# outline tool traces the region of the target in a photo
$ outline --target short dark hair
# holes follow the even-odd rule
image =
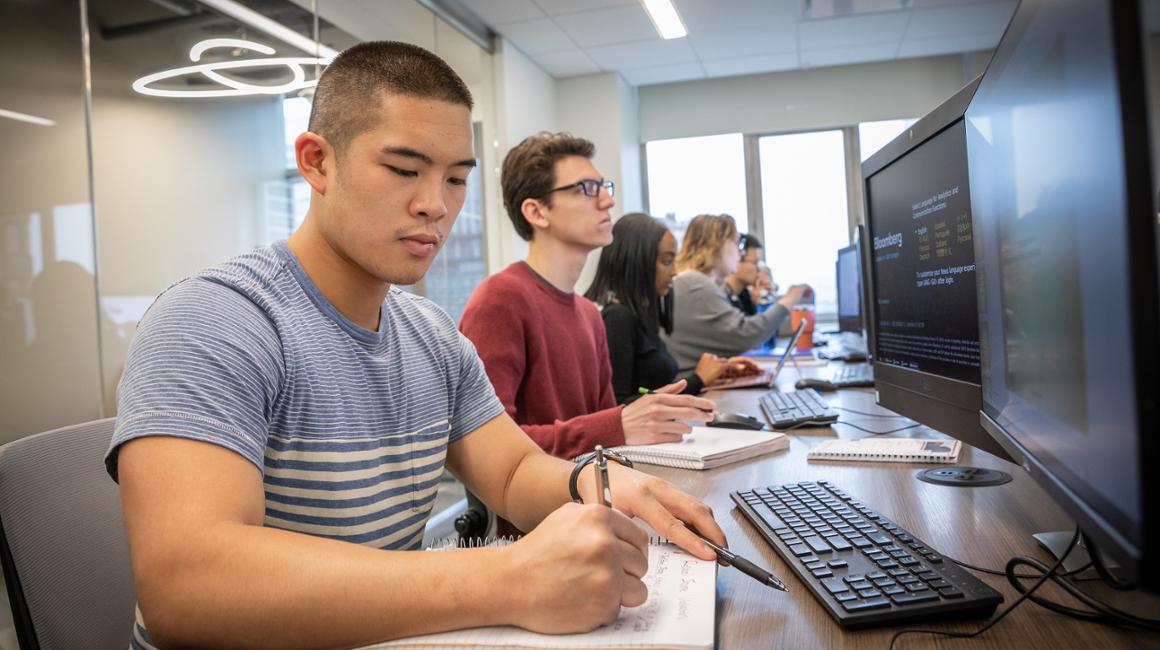
[[[747,251],[751,249],[762,249],[763,247],[762,243],[756,235],[746,233],[741,235],[741,241],[740,243],[742,248]]]
[[[618,219],[613,228],[613,241],[601,251],[595,275],[585,297],[602,306],[615,301],[629,310],[642,325],[647,334],[656,334],[662,326],[668,334],[672,329],[671,290],[664,300],[658,296],[656,286],[656,265],[659,244],[668,229],[661,221],[643,213],[629,213]]]
[[[324,70],[315,89],[308,130],[322,136],[339,152],[343,152],[354,138],[378,123],[381,118],[379,108],[383,94],[394,94],[441,100],[472,109],[473,99],[467,86],[448,64],[430,51],[411,44],[393,41],[367,41],[355,45],[340,53]]]
[[[590,160],[595,155],[595,146],[591,141],[565,133],[541,132],[526,138],[507,154],[502,165],[501,182],[504,205],[516,231],[525,241],[532,241],[534,230],[522,213],[521,206],[526,199],[533,198],[551,202],[549,192],[554,188],[556,181],[554,166],[557,161],[570,156],[581,156]]]

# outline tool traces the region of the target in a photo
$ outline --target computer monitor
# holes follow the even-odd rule
[[[1158,414],[1160,311],[1157,248],[1139,6],[1123,0],[1022,0],[966,113],[980,313],[983,425],[1101,549],[1116,560],[1125,574],[1147,587],[1160,588],[1160,493],[1147,477],[1160,463],[1160,418]]]
[[[871,332],[869,343],[879,404],[1000,457],[1009,458],[1001,446],[981,427],[978,415],[981,405],[979,349],[966,143],[963,115],[977,85],[977,78],[862,164],[866,205],[867,252],[863,275],[873,297],[866,311]]]
[[[836,265],[838,326],[839,332],[850,332],[861,333],[863,326],[862,322],[861,295],[860,251],[855,238],[855,242],[839,250]]]

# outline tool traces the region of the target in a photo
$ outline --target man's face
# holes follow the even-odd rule
[[[433,99],[396,95],[382,95],[379,123],[359,134],[337,158],[334,179],[325,189],[325,214],[320,225],[324,236],[337,253],[376,279],[394,284],[412,284],[422,278],[448,235],[465,201],[467,175],[475,164],[470,110],[464,106]]]
[[[596,197],[587,197],[579,186],[551,193],[543,211],[550,223],[549,235],[561,242],[592,250],[612,243],[612,219],[609,211],[616,204],[605,188],[601,187]],[[604,178],[586,157],[579,156],[568,156],[557,161],[554,166],[555,180],[554,187],[568,186],[584,179],[600,180]]]

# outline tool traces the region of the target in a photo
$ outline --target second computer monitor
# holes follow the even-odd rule
[[[838,319],[839,331],[861,333],[863,326],[861,300],[861,280],[859,252],[857,242],[839,250],[836,265]]]
[[[907,130],[863,164],[867,214],[867,265],[864,275],[873,302],[866,309],[879,403],[903,415],[1006,459],[1007,453],[981,428],[978,415],[981,407],[979,333],[965,130],[963,115],[978,82],[971,83]]]

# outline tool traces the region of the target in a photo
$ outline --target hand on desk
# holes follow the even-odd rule
[[[626,444],[639,445],[678,441],[693,429],[681,420],[707,422],[712,420],[715,407],[712,401],[690,395],[679,394],[686,384],[685,380],[680,380],[641,397],[623,408],[621,415]]]

